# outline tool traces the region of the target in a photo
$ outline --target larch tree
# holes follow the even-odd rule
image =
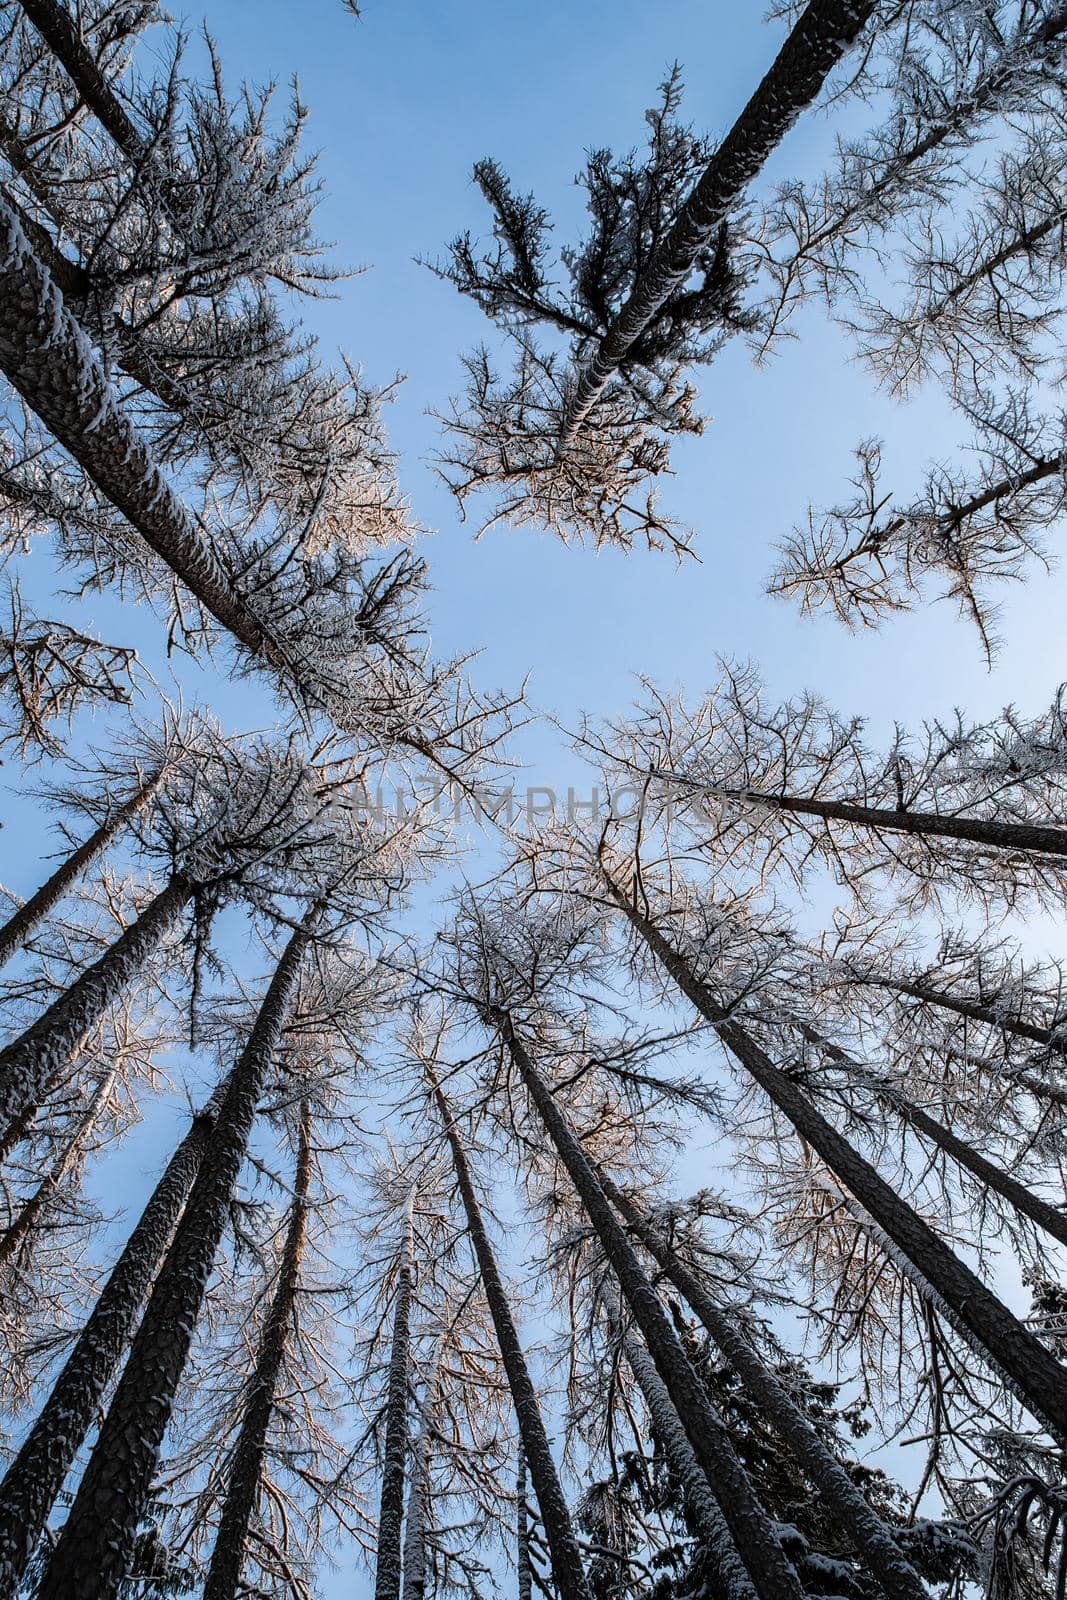
[[[769,702],[755,667],[725,663],[719,684],[692,708],[650,685],[635,718],[584,734],[580,746],[602,764],[617,815],[667,822],[710,862],[721,859],[766,873],[783,868],[798,881],[814,860],[823,863],[861,900],[869,882],[892,882],[910,909],[954,903],[961,896],[992,908],[1061,907],[1067,832],[1063,827],[1063,702],[1059,693],[1043,713],[1026,718],[1013,707],[985,723],[970,723],[962,716],[928,723],[913,736],[900,727],[885,751],[870,748],[862,719],[840,713],[813,694],[802,694],[778,706]]]
[[[1036,286],[1038,325],[1058,282],[1055,192],[1048,196],[1047,167],[1027,157],[1058,134],[1062,110],[1067,12],[1053,0],[1024,4],[822,4],[776,6],[792,27],[766,73],[718,145],[679,123],[680,75],[676,68],[648,119],[649,151],[620,157],[597,149],[580,176],[592,219],[585,239],[551,252],[548,210],[532,195],[518,193],[495,161],[479,161],[473,174],[492,212],[493,244],[483,248],[462,232],[437,270],[477,303],[502,335],[514,370],[503,378],[486,348],[467,357],[468,389],[447,418],[441,466],[461,504],[481,490],[496,495],[488,520],[524,522],[597,543],[685,548],[688,535],[656,507],[652,487],[669,468],[671,438],[703,429],[690,369],[708,364],[729,337],[746,333],[759,359],[793,333],[794,312],[808,301],[822,301],[840,321],[855,320],[890,246],[938,227],[975,171],[970,150],[988,136],[1002,139],[1009,173],[1004,225],[985,249],[964,222],[944,274],[949,287],[1004,266],[998,252],[1018,259],[1004,280],[1022,325],[1011,344],[1025,343],[1031,282]],[[761,170],[809,104],[839,106],[851,99],[878,108],[859,136],[849,127],[821,179],[760,185]],[[1052,265],[1043,270],[1040,246],[1047,236]],[[977,291],[972,320],[981,323]]]

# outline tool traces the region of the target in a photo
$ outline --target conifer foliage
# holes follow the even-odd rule
[[[0,911],[0,1600],[317,1599],[331,1580],[383,1600],[1060,1600],[1067,1588],[1067,1297],[1063,1282],[1067,1011],[1061,958],[1034,952],[1031,930],[1062,926],[1067,896],[1067,700],[878,730],[798,683],[776,698],[753,663],[721,661],[715,681],[683,695],[644,679],[629,715],[585,717],[573,745],[609,807],[542,828],[488,824],[496,865],[461,878],[461,838],[426,786],[476,801],[507,763],[524,696],[471,684],[466,660],[435,657],[423,611],[428,575],[383,422],[391,393],[309,336],[299,306],[344,279],[319,240],[305,105],[231,82],[209,35],[194,47],[151,0],[11,0],[0,18],[0,540],[0,745],[33,785],[59,840]],[[1064,430],[1056,352],[1064,288],[1067,8],[1050,0],[781,0],[768,21],[768,67],[716,140],[684,124],[681,68],[668,73],[639,152],[587,154],[585,237],[552,253],[550,212],[487,157],[474,169],[493,242],[460,231],[434,269],[476,305],[499,345],[466,356],[467,394],[443,414],[439,465],[462,507],[609,545],[687,548],[690,536],[654,499],[675,439],[703,431],[693,374],[738,337],[763,361],[821,304],[880,383],[901,397],[936,382],[979,442],[977,466],[937,465],[913,497],[886,494],[879,443],[864,440],[852,489],[786,535],[772,588],[865,627],[915,603],[933,576],[994,645],[991,592],[1029,569],[1064,509]],[[60,584],[141,609],[210,703],[169,702],[133,648],[38,611],[43,550]],[[768,185],[798,122],[820,111],[848,119],[820,178]],[[239,678],[266,717],[242,732],[210,693]],[[685,1194],[677,1153],[695,1147],[721,1177]],[[412,891],[436,878],[436,896],[431,931]],[[387,777],[407,804],[369,804]]]

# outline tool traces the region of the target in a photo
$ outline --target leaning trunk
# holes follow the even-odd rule
[[[70,1513],[41,1584],[38,1600],[66,1600],[76,1592],[82,1600],[114,1600],[128,1571],[139,1523],[148,1504],[153,1476],[215,1257],[224,1231],[260,1096],[288,1016],[311,933],[307,922],[290,939],[275,972],[247,1044],[229,1078],[212,1139],[155,1287]]]
[[[893,1538],[892,1532],[874,1511],[798,1405],[741,1332],[735,1316],[712,1297],[697,1277],[670,1249],[635,1202],[598,1168],[597,1172],[605,1192],[664,1275],[679,1290],[771,1426],[786,1443],[845,1538],[857,1548],[883,1592],[892,1600],[926,1600],[927,1591]]]
[[[74,1460],[96,1418],[101,1399],[120,1362],[202,1162],[209,1141],[215,1113],[212,1108],[197,1116],[167,1165],[37,1419],[0,1484],[0,1594],[13,1594],[36,1546]]]
[[[380,1497],[375,1588],[375,1600],[399,1600],[401,1586],[403,1509],[408,1447],[408,1395],[410,1376],[410,1317],[412,1292],[414,1187],[408,1200],[395,1297],[386,1409],[385,1448]]]
[[[292,1203],[275,1292],[263,1327],[247,1405],[230,1465],[224,1504],[202,1600],[234,1600],[239,1590],[249,1527],[260,1485],[267,1433],[275,1405],[276,1392],[291,1333],[307,1233],[312,1158],[310,1116],[306,1101],[302,1109]]]
[[[117,508],[202,605],[243,646],[284,672],[286,655],[269,636],[239,594],[200,523],[185,506],[153,458],[146,442],[124,413],[118,397],[82,329],[69,314],[58,286],[34,255],[15,211],[0,197],[0,369],[106,498]]]
[[[815,1108],[792,1079],[775,1066],[754,1039],[717,1002],[650,920],[635,908],[605,872],[612,896],[675,982],[776,1107],[891,1240],[894,1247],[936,1293],[957,1331],[1007,1383],[1032,1413],[1060,1440],[1067,1440],[1067,1373],[1034,1335],[1027,1330],[929,1226]]]
[[[84,1114],[33,1194],[25,1201],[9,1226],[0,1236],[0,1272],[8,1264],[31,1234],[40,1217],[64,1180],[81,1158],[112,1092],[118,1073],[117,1061],[100,1081]]]
[[[895,1088],[872,1075],[842,1049],[810,1027],[803,1027],[804,1035],[824,1050],[831,1059],[842,1065],[891,1112],[942,1151],[962,1170],[968,1172],[987,1188],[1062,1244],[1067,1244],[1067,1214],[1029,1189],[922,1108],[914,1104]]]
[[[439,1086],[428,1072],[428,1076],[448,1139],[470,1237],[488,1303],[515,1410],[519,1430],[549,1548],[554,1583],[561,1600],[592,1600],[570,1514],[557,1474],[538,1401],[476,1195],[465,1149],[448,1102]]]
[[[720,1506],[712,1491],[654,1362],[640,1340],[630,1334],[624,1337],[623,1347],[627,1362],[643,1395],[657,1443],[683,1496],[686,1520],[692,1531],[703,1544],[726,1600],[755,1600],[756,1593],[744,1564],[741,1560]]]
[[[110,1005],[133,983],[177,922],[193,893],[193,883],[178,873],[103,955],[79,977],[20,1037],[0,1052],[0,1127],[7,1129],[38,1104],[48,1080],[68,1062],[80,1041],[97,1025]]]
[[[888,977],[862,970],[855,973],[855,980],[865,986],[880,988],[897,995],[914,999],[925,1005],[936,1007],[1047,1048],[1067,1058],[1067,1032],[1061,1028],[1056,1030],[1029,1023],[1019,1018],[1007,1016],[987,1005],[932,988],[923,983]],[[850,980],[854,969],[848,968]]]
[[[665,303],[689,278],[700,255],[726,221],[728,214],[805,108],[816,98],[829,72],[849,50],[875,8],[874,0],[810,0],[776,59],[712,159],[579,378],[562,423],[563,443],[572,441],[615,372],[622,366]]]
[[[892,832],[921,837],[940,837],[973,843],[984,848],[1016,853],[1067,856],[1067,829],[1053,827],[866,806],[847,802],[791,795],[697,785],[711,794],[731,802],[756,805],[771,811],[830,822],[837,821],[879,832]]]
[[[802,1589],[727,1433],[667,1318],[657,1296],[570,1125],[516,1033],[506,1012],[493,1017],[561,1162],[565,1166],[616,1275],[624,1297],[643,1336],[709,1486],[718,1501],[739,1555],[761,1600],[800,1600]]]
[[[148,803],[158,787],[162,774],[156,771],[126,802],[112,810],[106,820],[79,846],[68,856],[48,879],[0,928],[0,965],[6,963],[28,940],[91,864],[102,855],[116,836]]]

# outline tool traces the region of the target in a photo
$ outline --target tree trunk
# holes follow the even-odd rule
[[[893,1600],[927,1600],[927,1590],[897,1545],[891,1531],[872,1508],[790,1394],[743,1335],[729,1309],[720,1305],[705,1289],[696,1275],[674,1255],[636,1203],[597,1167],[605,1193],[662,1271],[681,1293],[769,1423],[789,1447],[843,1535],[858,1549],[883,1592]]]
[[[256,1109],[290,1010],[311,930],[308,921],[291,936],[278,964],[246,1046],[229,1077],[212,1138],[159,1276],[68,1518],[41,1583],[39,1600],[114,1600],[127,1573],[139,1523],[145,1511],[162,1442],[245,1155]]]
[[[193,893],[193,883],[178,873],[98,960],[78,976],[72,985],[17,1039],[0,1052],[0,1126],[6,1130],[30,1108],[35,1108],[49,1079],[68,1062],[77,1045],[98,1022],[115,999],[135,981],[169,932],[174,928]]]
[[[184,505],[151,456],[146,443],[129,420],[85,334],[67,311],[60,291],[33,254],[15,213],[0,197],[0,367],[29,405],[103,493],[194,595],[203,607],[247,649],[284,673],[287,667],[285,652],[270,638],[234,587],[206,531]]]
[[[494,1020],[559,1157],[568,1172],[619,1282],[619,1286],[662,1378],[712,1493],[719,1503],[739,1555],[761,1600],[801,1600],[803,1591],[726,1431],[666,1316],[658,1298],[569,1123],[514,1030],[507,1013],[494,1012]]]
[[[85,105],[91,110],[122,151],[135,165],[140,166],[149,155],[142,138],[78,33],[73,20],[66,7],[55,0],[20,0],[22,9],[64,69]]]
[[[822,1048],[831,1059],[845,1066],[862,1086],[870,1091],[887,1108],[944,1152],[960,1167],[1061,1243],[1067,1244],[1067,1213],[1034,1193],[942,1123],[852,1059],[845,1050],[824,1038],[813,1028],[803,1027],[804,1036]]]
[[[120,1362],[202,1162],[210,1137],[214,1113],[210,1108],[197,1116],[167,1165],[39,1415],[0,1484],[0,1594],[13,1594],[29,1561],[77,1453],[95,1419],[102,1396]]]
[[[113,809],[105,821],[65,859],[48,879],[0,928],[0,966],[5,963],[22,947],[87,868],[104,852],[123,827],[147,805],[159,786],[163,773],[156,772],[124,803]]]
[[[408,1422],[408,1396],[410,1376],[410,1321],[413,1261],[413,1219],[414,1191],[413,1186],[409,1195],[396,1289],[387,1392],[384,1458],[380,1496],[374,1600],[399,1600],[401,1589],[403,1511],[409,1437]]]
[[[754,1039],[726,1013],[650,920],[632,906],[605,870],[604,876],[612,896],[675,982],[803,1140],[807,1142],[891,1240],[895,1250],[910,1262],[948,1310],[954,1327],[1001,1376],[1030,1411],[1061,1441],[1067,1441],[1067,1373],[1033,1334],[1029,1332],[929,1226],[815,1108],[792,1079],[775,1066]]]
[[[427,1074],[448,1140],[471,1241],[483,1283],[513,1401],[524,1453],[529,1467],[549,1549],[553,1578],[560,1600],[592,1600],[569,1510],[559,1481],[538,1402],[473,1185],[467,1155],[448,1102],[428,1067]]]
[[[430,1457],[440,1366],[443,1354],[443,1339],[438,1345],[421,1408],[421,1423],[414,1451],[410,1477],[403,1551],[403,1600],[425,1600],[427,1584],[427,1537],[430,1521]]]
[[[866,986],[879,988],[953,1013],[1045,1047],[1067,1058],[1067,1030],[1053,1030],[1007,1016],[979,1002],[962,999],[948,992],[931,988],[923,983],[881,976],[864,970],[856,971],[849,966],[848,978]],[[1046,1090],[1047,1094],[1055,1098],[1054,1092]],[[1060,1103],[1067,1103],[1066,1096]]]
[[[682,1492],[687,1524],[704,1545],[725,1600],[755,1600],[756,1593],[716,1497],[711,1489],[668,1392],[647,1350],[633,1334],[624,1336],[623,1347],[627,1362],[644,1397],[655,1438]]]
[[[782,813],[848,823],[878,831],[896,832],[914,836],[941,837],[962,840],[992,849],[1037,854],[1067,855],[1067,829],[1019,823],[1007,823],[902,810],[875,808],[838,801],[767,793],[757,790],[741,790],[694,784],[698,788],[728,800],[754,804]]]
[[[742,194],[802,112],[816,98],[829,72],[851,47],[873,11],[875,0],[810,0],[766,75],[711,161],[580,376],[562,422],[562,443],[572,442],[606,386],[670,296],[686,282],[697,259]]]
[[[306,1101],[302,1107],[292,1201],[276,1287],[260,1337],[258,1353],[240,1429],[229,1470],[224,1507],[203,1592],[203,1600],[235,1600],[240,1587],[248,1530],[260,1486],[267,1433],[274,1410],[277,1387],[291,1334],[307,1234],[312,1157],[310,1110]]]
[[[533,1583],[529,1539],[529,1516],[527,1502],[527,1475],[525,1453],[520,1443],[518,1450],[516,1477],[516,1558],[517,1600],[533,1600]]]
[[[102,1078],[78,1125],[68,1139],[34,1193],[23,1203],[14,1219],[0,1236],[0,1273],[16,1254],[60,1185],[82,1153],[109,1098],[118,1074],[118,1060]]]
[[[12,1151],[29,1136],[42,1105],[46,1105],[54,1092],[64,1083],[65,1069],[59,1069],[51,1074],[42,1086],[38,1099],[28,1104],[18,1116],[10,1120],[0,1136],[0,1169],[5,1164]],[[84,1042],[84,1037],[75,1047],[73,1058],[75,1062]]]

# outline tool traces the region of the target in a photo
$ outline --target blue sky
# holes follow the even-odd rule
[[[679,566],[667,555],[567,548],[531,530],[497,529],[478,543],[430,468],[438,427],[426,414],[462,387],[460,354],[491,333],[481,314],[414,260],[439,253],[453,233],[485,228],[486,210],[469,177],[474,160],[491,154],[550,210],[565,241],[581,223],[582,198],[571,182],[587,146],[629,147],[644,141],[643,112],[674,59],[684,67],[686,119],[715,136],[725,130],[773,54],[781,30],[761,24],[762,7],[729,0],[422,0],[368,0],[358,23],[334,0],[217,0],[207,14],[231,81],[299,78],[325,187],[319,225],[339,261],[368,271],[339,287],[338,299],[302,307],[326,347],[344,347],[374,384],[408,374],[386,419],[415,515],[429,530],[432,636],[438,654],[483,650],[474,673],[483,684],[514,686],[530,672],[532,700],[574,726],[579,712],[618,714],[636,693],[635,672],[697,693],[715,677],[715,653],[756,658],[778,694],[813,688],[881,729],[964,708],[979,717],[1011,701],[1035,711],[1067,674],[1063,575],[1055,572],[1005,595],[999,658],[988,673],[975,636],[945,603],[893,622],[881,633],[850,637],[830,620],[806,621],[762,591],[776,539],[814,503],[838,497],[860,437],[881,435],[893,486],[918,487],[924,461],[952,455],[962,431],[933,395],[903,407],[877,393],[839,334],[814,312],[799,323],[802,338],[757,372],[739,342],[697,379],[711,423],[704,436],[676,448],[677,476],[662,485],[663,506],[697,528],[696,561]],[[35,806],[12,799],[3,835],[3,881],[24,893],[39,880],[41,856],[51,847]],[[85,603],[104,638],[136,639],[148,666],[166,680],[162,632],[150,615],[105,597]],[[261,725],[270,709],[254,687],[230,684],[215,670],[181,666],[182,681],[234,725]],[[542,722],[520,740],[530,781],[563,790],[577,778],[574,760],[555,728]],[[795,130],[776,159],[777,171],[810,175],[827,149],[827,125],[811,118]],[[149,1162],[154,1138],[118,1158],[102,1186],[108,1195]],[[370,1590],[347,1570],[324,1593],[360,1597]]]

